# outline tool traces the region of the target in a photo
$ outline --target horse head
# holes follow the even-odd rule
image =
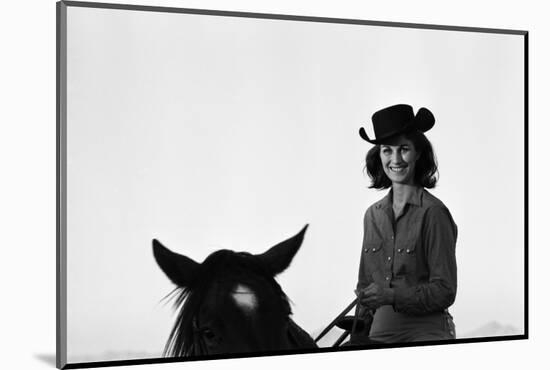
[[[313,340],[290,319],[291,311],[288,299],[274,277],[285,270],[290,264],[302,243],[307,224],[298,234],[272,247],[262,254],[254,255],[249,253],[220,250],[209,255],[201,264],[188,257],[170,251],[157,240],[153,240],[153,250],[156,261],[165,274],[176,286],[176,305],[179,310],[176,322],[171,332],[164,351],[164,355],[177,356],[204,355],[209,354],[252,353],[290,349],[300,347],[315,347]]]

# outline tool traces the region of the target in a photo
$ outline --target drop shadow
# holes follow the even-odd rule
[[[56,367],[56,355],[54,354],[35,354],[34,357],[39,360],[48,365],[53,366],[51,367]]]

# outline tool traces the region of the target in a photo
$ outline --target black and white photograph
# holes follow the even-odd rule
[[[539,6],[490,2],[445,5],[432,1],[378,3],[307,1],[183,0],[31,1],[10,6],[0,21],[6,52],[3,61],[5,98],[1,152],[7,168],[1,190],[6,252],[2,272],[3,290],[2,321],[6,368],[68,368],[125,367],[180,369],[382,368],[391,369],[537,368],[543,361],[547,328],[545,221],[545,102],[549,82],[544,41],[550,33]]]
[[[444,27],[155,8],[123,7],[62,2],[59,11],[62,73],[60,135],[61,164],[61,260],[66,263],[61,304],[63,364],[156,359],[165,357],[198,358],[313,352],[325,348],[359,349],[498,337],[525,338],[526,237],[525,233],[526,31]]]

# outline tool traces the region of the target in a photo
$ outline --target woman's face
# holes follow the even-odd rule
[[[398,136],[387,143],[380,145],[380,156],[383,169],[385,173],[392,182],[394,184],[399,184],[414,185],[415,165],[419,155],[411,141],[402,136]]]

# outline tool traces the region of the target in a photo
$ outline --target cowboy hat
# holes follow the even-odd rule
[[[418,130],[422,132],[426,132],[434,126],[435,118],[433,114],[426,108],[420,108],[415,116],[411,105],[403,104],[399,104],[385,108],[374,113],[372,117],[375,138],[370,139],[362,126],[359,130],[360,137],[368,142],[374,144],[380,144],[381,142],[398,135],[413,130]]]

